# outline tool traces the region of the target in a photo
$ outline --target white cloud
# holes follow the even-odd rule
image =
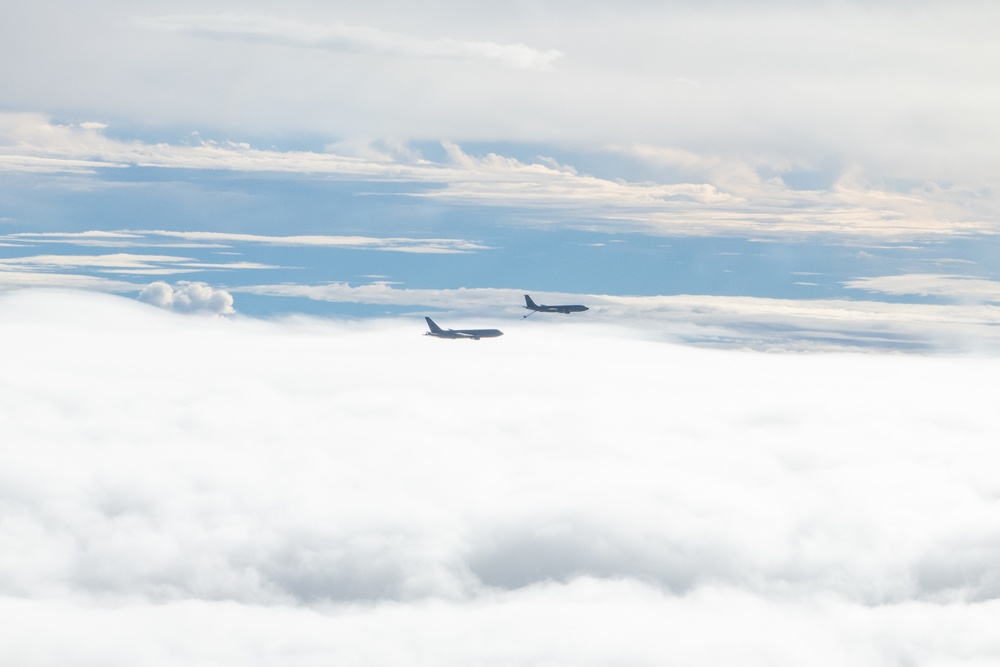
[[[0,114],[0,152],[11,158],[8,168],[15,168],[28,158],[33,171],[49,165],[52,171],[93,170],[109,166],[150,166],[181,169],[204,169],[313,175],[408,184],[432,184],[444,186],[430,189],[411,188],[411,196],[479,206],[526,207],[545,212],[544,224],[615,227],[659,234],[706,235],[724,233],[829,233],[850,235],[903,236],[984,232],[996,228],[1000,193],[987,189],[920,187],[901,194],[878,184],[856,171],[845,172],[829,190],[794,191],[779,182],[765,181],[756,175],[756,166],[743,161],[693,155],[680,151],[635,147],[615,150],[683,168],[692,181],[680,183],[632,182],[578,173],[576,169],[547,158],[526,162],[492,153],[477,157],[465,153],[457,144],[445,142],[447,161],[433,162],[420,158],[364,158],[317,152],[267,150],[230,142],[203,142],[193,146],[122,141],[105,136],[100,128],[54,124],[39,114]],[[385,249],[407,252],[447,252],[461,247],[408,244],[402,239],[393,239],[398,243]]]
[[[143,288],[138,296],[139,300],[159,307],[180,312],[205,312],[222,315],[231,314],[235,312],[233,308],[233,298],[229,292],[223,289],[218,289],[201,282],[180,281],[173,286],[161,281],[156,281]]]
[[[910,275],[848,281],[848,287],[900,294],[930,294],[959,300],[951,304],[913,304],[866,301],[779,299],[704,295],[630,296],[559,293],[534,294],[552,303],[585,303],[592,308],[586,315],[567,318],[564,322],[584,326],[624,323],[647,338],[711,346],[790,350],[876,349],[965,353],[1000,346],[1000,308],[994,304],[997,286],[991,281],[949,276]],[[288,283],[231,285],[223,291],[200,283],[177,282],[179,292],[183,295],[175,302],[174,289],[162,281],[147,285],[71,273],[75,270],[97,270],[136,276],[178,273],[205,269],[264,269],[273,267],[247,262],[214,264],[161,256],[119,254],[99,256],[35,256],[8,261],[9,271],[0,271],[0,289],[35,287],[64,287],[109,292],[143,292],[142,300],[177,309],[207,309],[213,312],[230,312],[234,294],[303,298],[336,303],[372,304],[431,309],[452,320],[481,320],[499,317],[518,323],[522,310],[524,289],[500,288],[414,289],[374,277],[372,283],[359,285],[337,282],[316,285]],[[177,233],[192,240],[335,244],[359,242],[363,246],[369,240],[346,237],[265,237],[207,233]],[[414,252],[428,252],[440,241],[442,251],[466,246],[463,241],[427,240],[428,247],[414,241]],[[399,239],[374,240],[395,244]]]
[[[415,657],[443,666],[481,662],[595,664],[938,664],[1000,660],[995,621],[1000,590],[1000,530],[995,519],[1000,422],[983,379],[997,375],[997,356],[958,359],[870,355],[772,355],[692,349],[640,340],[622,328],[578,328],[537,323],[496,340],[462,345],[424,338],[420,318],[384,322],[258,321],[185,317],[104,295],[18,292],[1,295],[0,412],[4,425],[0,479],[0,613],[8,620],[0,660],[21,665],[78,664],[407,664]]]
[[[520,4],[503,8],[452,1],[414,4],[383,0],[356,5],[261,0],[248,13],[218,0],[185,7],[163,0],[152,0],[126,10],[107,0],[80,5],[59,0],[58,13],[29,3],[10,7],[0,28],[0,60],[21,65],[0,71],[7,109],[52,111],[114,127],[116,122],[249,136],[319,136],[350,144],[360,140],[554,143],[565,146],[648,145],[758,164],[855,166],[878,176],[988,186],[997,181],[998,100],[991,92],[1000,48],[987,27],[996,23],[997,6],[986,2],[922,3],[916,10],[898,3],[824,2],[802,7],[789,2],[743,3]],[[556,62],[558,72],[536,71]],[[480,68],[483,62],[511,66]]]
[[[962,299],[970,301],[1000,302],[1000,282],[968,276],[945,274],[903,274],[901,275],[868,277],[844,282],[848,287],[876,292],[905,295],[937,296]]]
[[[780,299],[702,295],[630,296],[554,293],[534,296],[552,303],[585,303],[592,309],[585,315],[555,321],[574,326],[626,324],[639,335],[656,339],[724,347],[744,347],[761,350],[802,350],[877,349],[967,352],[1000,347],[1000,308],[975,301],[964,304],[902,304],[871,301]],[[440,309],[450,316],[464,316],[516,318],[522,311],[524,290],[488,288],[432,289],[399,288],[383,281],[365,285],[334,283],[319,285],[280,284],[233,287],[231,291],[270,296],[300,297],[329,302],[396,305]]]
[[[165,275],[198,271],[205,269],[270,269],[274,266],[251,262],[208,263],[196,261],[190,258],[166,255],[154,255],[122,253],[99,255],[37,255],[0,259],[0,267],[18,271],[39,271],[88,269],[111,273],[142,275]],[[83,237],[84,245],[93,245],[96,241],[88,235]]]
[[[365,53],[403,58],[423,58],[489,62],[516,68],[551,70],[553,62],[565,55],[555,50],[539,50],[520,44],[500,44],[488,41],[470,41],[445,38],[426,39],[365,26],[355,26],[342,23],[323,25],[260,16],[216,15],[193,15],[158,16],[136,22],[145,28],[219,39],[233,39],[256,43],[270,43],[285,46]]]
[[[14,289],[32,287],[46,287],[80,289],[111,292],[124,292],[133,291],[141,287],[129,282],[93,276],[64,273],[54,273],[17,270],[15,271],[0,271],[0,290]]]
[[[245,242],[269,245],[290,246],[310,246],[360,248],[414,253],[443,254],[463,253],[478,250],[488,249],[488,247],[475,242],[461,239],[438,238],[420,239],[413,238],[323,235],[302,235],[280,236],[251,234],[209,232],[180,232],[156,230],[136,233],[154,236],[176,237],[194,241]]]
[[[490,248],[479,243],[463,239],[445,238],[419,239],[415,238],[332,235],[292,235],[282,236],[203,231],[131,230],[108,232],[91,230],[82,232],[22,232],[0,236],[0,238],[21,243],[55,243],[94,247],[223,248],[229,243],[253,243],[261,245],[335,247],[368,249],[425,254],[450,254],[465,253]],[[69,256],[59,256],[58,265],[72,265],[75,260],[89,264],[106,263],[124,269],[130,267],[114,262],[115,258],[129,259],[133,269],[148,269],[148,264],[158,262],[179,262],[183,267],[260,269],[276,267],[246,262],[208,265],[196,263],[189,258],[124,255],[87,256],[75,259]],[[42,256],[5,260],[14,265],[45,264],[46,258]],[[189,243],[164,243],[158,239],[163,237],[183,239]],[[159,269],[177,272],[189,269]]]
[[[53,242],[57,243],[72,242],[82,243],[88,241],[96,243],[111,243],[126,242],[141,239],[141,234],[135,232],[122,230],[118,231],[93,230],[76,232],[24,232],[7,235],[1,238],[16,240],[25,240],[31,242]]]
[[[23,269],[52,268],[80,268],[117,269],[123,271],[152,268],[155,264],[186,262],[191,259],[174,256],[131,254],[125,253],[116,253],[103,255],[40,255],[0,259],[0,266]]]
[[[286,284],[241,286],[234,287],[232,291],[271,296],[302,297],[322,301],[349,303],[361,303],[391,305],[407,305],[449,309],[458,306],[469,312],[492,310],[516,303],[523,303],[522,292],[512,289],[490,288],[425,289],[398,288],[388,282],[380,280],[369,284],[353,286],[347,283],[339,282],[317,285]]]

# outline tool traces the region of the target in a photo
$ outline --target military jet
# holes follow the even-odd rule
[[[488,338],[502,336],[503,332],[497,329],[443,329],[436,324],[430,317],[424,317],[430,330],[430,331],[424,334],[441,338],[456,339],[467,339],[478,340],[481,338]]]
[[[560,313],[565,314],[576,312],[580,312],[589,310],[588,306],[580,305],[552,305],[554,306],[536,304],[527,293],[524,297],[526,303],[525,308],[534,311],[523,317],[525,318],[536,312]]]

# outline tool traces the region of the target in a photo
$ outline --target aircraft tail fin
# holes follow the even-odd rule
[[[425,317],[425,319],[429,328],[432,333],[441,333],[444,331],[429,317]]]
[[[529,295],[525,294],[524,296],[526,304],[526,308],[535,309],[539,306],[533,301]]]

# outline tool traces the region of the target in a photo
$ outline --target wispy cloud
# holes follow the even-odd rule
[[[320,301],[390,305],[404,305],[429,308],[454,309],[459,303],[466,312],[476,312],[521,302],[520,291],[509,289],[487,288],[432,289],[412,289],[395,287],[390,283],[379,281],[366,285],[353,285],[341,282],[317,285],[289,284],[237,286],[233,291],[261,295],[291,297],[302,297]]]
[[[968,276],[948,274],[905,274],[901,275],[868,277],[844,282],[847,287],[870,291],[901,295],[912,295],[935,296],[977,301],[1000,303],[1000,282]]]
[[[163,275],[213,269],[241,270],[250,269],[272,269],[278,267],[257,263],[245,262],[207,263],[190,258],[165,255],[156,255],[121,253],[96,255],[39,255],[0,259],[0,268],[11,270],[38,271],[77,269],[88,269],[110,273],[146,275],[159,274]]]
[[[703,161],[669,152],[663,159],[686,165],[706,181],[679,183],[631,182],[578,173],[574,167],[543,158],[527,162],[493,153],[472,157],[455,144],[445,143],[447,159],[438,163],[422,159],[374,159],[307,151],[260,150],[248,144],[201,142],[196,145],[149,144],[121,141],[105,136],[101,127],[53,124],[44,116],[28,114],[0,114],[0,154],[7,154],[16,168],[21,157],[40,158],[55,171],[92,171],[108,166],[147,166],[181,169],[204,169],[326,176],[364,181],[371,180],[401,184],[434,184],[442,187],[411,190],[410,195],[453,203],[511,207],[531,207],[548,213],[544,225],[600,225],[659,234],[700,235],[726,233],[782,234],[819,233],[894,237],[927,234],[952,234],[991,231],[997,226],[993,214],[999,192],[933,188],[899,192],[877,187],[858,173],[848,172],[828,191],[798,191],[754,175],[751,166],[716,160]],[[416,246],[405,245],[390,249],[416,252]],[[448,246],[435,251],[463,248]]]
[[[0,290],[5,290],[37,287],[67,288],[100,292],[127,292],[140,290],[142,286],[134,283],[97,276],[58,272],[44,272],[20,270],[0,271]]]
[[[49,232],[41,233],[23,232],[0,236],[1,239],[26,243],[54,243],[84,246],[111,247],[207,248],[212,247],[232,247],[226,244],[253,244],[278,246],[348,248],[430,254],[458,254],[490,249],[489,247],[470,240],[447,238],[428,238],[380,237],[337,235],[290,235],[284,236],[204,231],[124,230],[115,232],[88,231],[82,232]],[[245,263],[219,264],[235,268],[274,268],[264,265],[249,265]],[[162,238],[184,239],[187,243],[163,243]],[[186,258],[166,258],[180,261],[193,262]],[[126,255],[133,258],[150,257],[142,255]],[[166,261],[161,258],[151,261]]]
[[[489,249],[489,247],[476,242],[461,239],[435,238],[424,239],[392,237],[347,236],[325,235],[295,235],[287,236],[210,232],[179,232],[155,230],[137,233],[153,236],[175,237],[195,241],[252,243],[256,244],[280,246],[357,248],[401,252],[435,254],[446,254],[463,253]]]
[[[962,305],[898,304],[869,301],[778,299],[700,295],[650,296],[563,294],[544,295],[549,302],[587,303],[592,309],[586,316],[573,319],[573,326],[627,324],[640,337],[718,347],[769,350],[811,350],[886,349],[909,351],[975,352],[1000,347],[1000,307],[978,303]],[[407,289],[380,282],[366,285],[339,283],[316,285],[287,284],[239,286],[231,291],[279,297],[302,297],[321,301],[409,306],[418,309],[439,309],[460,316],[516,318],[522,311],[523,289]]]
[[[60,243],[72,243],[77,245],[92,244],[105,244],[126,243],[143,238],[140,233],[128,231],[89,230],[77,232],[32,232],[16,233],[2,236],[1,238],[19,241]]]
[[[521,44],[502,44],[490,41],[460,40],[445,38],[429,39],[387,31],[365,26],[357,26],[340,23],[325,25],[259,16],[233,15],[174,15],[135,20],[135,24],[145,28],[209,38],[296,47],[371,54],[410,59],[414,58],[488,62],[515,68],[551,70],[554,62],[565,54],[553,49],[540,50]]]
[[[794,350],[859,349],[935,350],[961,352],[1000,346],[998,335],[1000,291],[995,281],[952,275],[913,274],[859,279],[845,282],[846,287],[893,294],[931,295],[950,299],[950,304],[910,304],[867,301],[780,299],[702,295],[626,296],[563,293],[544,295],[550,302],[587,303],[593,311],[573,321],[582,326],[592,323],[629,323],[638,335],[702,345]],[[519,318],[524,290],[515,288],[418,289],[375,276],[365,285],[340,281],[318,284],[257,282],[245,272],[267,271],[281,267],[250,261],[205,261],[183,256],[135,253],[31,255],[0,260],[0,290],[44,285],[112,292],[141,292],[148,284],[134,281],[143,276],[168,276],[210,271],[226,276],[224,288],[238,300],[240,293],[279,298],[303,298],[321,302],[409,307],[415,311],[436,310],[457,318]],[[326,236],[274,236],[230,233],[157,231],[78,235],[57,233],[44,238],[63,243],[100,243],[103,237],[114,243],[127,238],[132,245],[156,247],[162,239],[178,238],[197,247],[250,243],[424,252],[469,252],[480,245],[456,239],[412,239]],[[92,274],[113,274],[132,277],[132,281],[110,280]],[[18,240],[37,242],[35,235],[15,235]]]

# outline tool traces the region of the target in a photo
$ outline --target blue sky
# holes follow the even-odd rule
[[[464,304],[459,288],[502,290],[490,306],[517,306],[520,292],[595,302],[594,318],[625,317],[600,297],[689,295],[980,307],[968,317],[985,325],[1000,295],[994,252],[1000,202],[995,188],[998,94],[993,41],[981,27],[995,10],[984,3],[898,5],[894,3],[816,3],[806,10],[782,3],[630,4],[613,13],[598,3],[517,5],[502,13],[435,2],[416,9],[378,2],[364,9],[336,3],[178,5],[146,3],[139,9],[110,2],[81,7],[6,8],[0,135],[4,286],[67,283],[54,275],[86,277],[86,286],[136,296],[148,282],[199,282],[232,295],[234,311],[251,317],[306,312],[334,316],[419,314],[442,306],[419,294],[452,294],[449,311],[483,316],[482,304]],[[412,290],[387,305],[304,290],[331,283]],[[149,236],[150,231],[252,235],[211,240]],[[113,255],[127,249],[128,257],[52,264],[47,255]],[[128,242],[66,236],[92,231],[139,233]],[[300,297],[278,296],[273,284],[302,286]],[[133,254],[172,258],[136,268]],[[332,236],[370,239],[347,248]],[[276,238],[325,235],[326,241]]]

